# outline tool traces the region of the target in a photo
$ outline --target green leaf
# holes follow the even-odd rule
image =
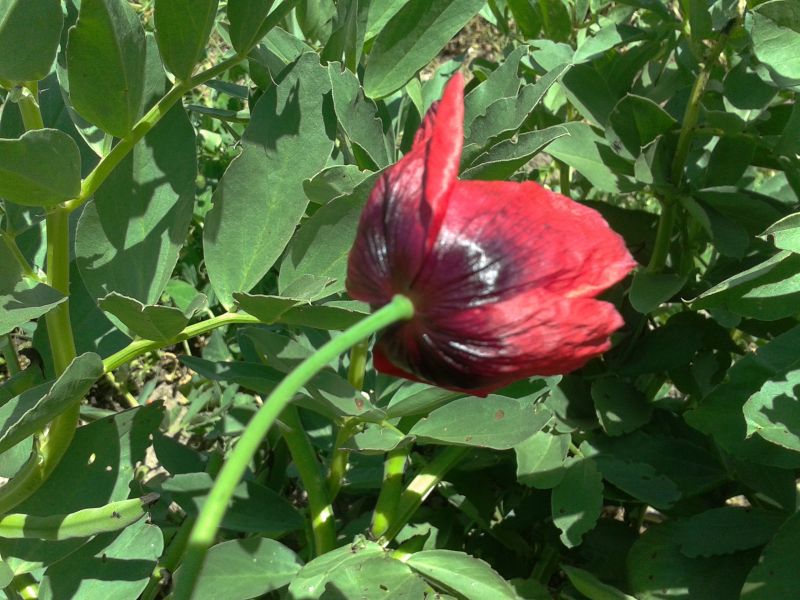
[[[186,80],[190,77],[195,66],[202,57],[215,21],[219,0],[156,0],[154,14],[156,40],[165,66],[180,80]]]
[[[178,335],[186,326],[193,315],[207,305],[207,298],[202,294],[198,294],[186,311],[172,307],[152,305],[145,305],[132,298],[115,293],[112,293],[100,300],[99,305],[101,309],[113,315],[118,319],[135,335],[148,340],[161,341],[168,341]]]
[[[63,23],[63,16],[61,4],[58,0],[3,0],[0,4],[0,80],[15,82],[37,81],[44,78],[50,71],[58,49]]]
[[[506,180],[554,140],[568,134],[567,130],[561,126],[554,126],[544,129],[523,133],[512,139],[501,141],[476,158],[471,166],[464,170],[461,175],[461,179],[494,180]]]
[[[569,135],[555,140],[548,147],[548,154],[574,168],[585,177],[598,190],[617,194],[620,190],[620,180],[616,166],[620,160],[607,142],[596,133],[589,124],[578,122],[571,122],[563,125],[568,131]],[[615,166],[613,170],[609,165]]]
[[[421,383],[410,383],[404,383],[397,392],[393,394],[386,408],[388,417],[392,418],[420,414],[427,414],[463,394]]]
[[[23,275],[17,264],[17,259],[5,242],[4,238],[0,236],[0,264],[4,266],[0,271],[0,335],[4,335],[29,321],[45,314],[57,305],[67,300],[67,297],[51,287]]]
[[[702,205],[693,198],[688,196],[681,196],[680,201],[689,214],[698,222],[706,232],[714,245],[721,254],[740,259],[744,256],[750,244],[750,237],[744,226],[726,217],[707,205]]]
[[[600,423],[606,433],[611,436],[615,436],[630,432],[644,425],[649,421],[653,411],[653,407],[636,387],[624,380],[612,377],[606,377],[593,382],[591,388],[591,394]]]
[[[334,281],[319,297],[340,292],[345,289],[348,256],[354,241],[358,224],[363,207],[374,183],[374,178],[368,178],[357,187],[353,194],[334,199],[318,210],[300,229],[292,241],[281,264],[278,280],[278,287],[282,294],[299,280],[308,275]]]
[[[129,133],[139,116],[144,98],[145,48],[145,35],[138,17],[129,3],[116,0],[82,0],[77,24],[70,29],[67,50],[67,60],[69,71],[69,89],[71,102],[76,111],[89,122],[117,137],[124,137]]]
[[[632,282],[629,295],[629,299],[634,309],[643,314],[648,314],[670,299],[682,289],[686,282],[686,278],[676,274],[664,273],[652,273],[645,270],[635,272]]]
[[[27,132],[18,139],[0,139],[0,195],[10,201],[24,206],[52,206],[78,196],[81,182],[81,161],[80,152],[77,145],[69,135],[54,129],[41,129]]]
[[[486,0],[410,0],[385,26],[375,40],[367,61],[364,77],[365,94],[372,99],[386,96],[400,88],[435,57],[446,44],[482,7]]]
[[[516,399],[495,395],[490,395],[483,399],[468,397],[455,400],[435,410],[412,427],[408,434],[418,438],[422,442],[484,447],[496,449],[509,449],[531,436],[542,428],[550,418],[551,414],[544,406],[522,402]]]
[[[352,565],[358,565],[371,558],[383,557],[384,549],[379,544],[367,540],[362,537],[357,537],[353,542],[317,557],[302,567],[289,586],[289,596],[309,600],[320,598],[326,589],[326,584],[340,571]]]
[[[356,165],[334,165],[324,169],[308,180],[303,183],[304,192],[311,202],[325,204],[337,197],[351,194],[359,184],[372,174],[368,171],[363,171]]]
[[[660,135],[664,134],[676,125],[676,120],[659,105],[648,98],[631,94],[627,94],[624,98],[620,99],[613,108],[609,116],[610,129],[608,133],[621,142],[632,157],[638,156],[643,148],[652,142]]]
[[[136,598],[145,588],[164,546],[162,531],[158,528],[141,520],[118,533],[100,535],[82,547],[78,551],[48,568],[45,572],[39,590],[39,599],[44,600],[56,600],[69,597],[91,600],[106,600],[110,598]]]
[[[676,521],[674,527],[674,539],[680,546],[681,551],[685,556],[692,557],[709,556],[726,554],[761,546],[767,543],[787,518],[786,513],[751,508],[725,506],[708,510]]]
[[[277,536],[303,528],[303,518],[287,500],[265,486],[249,481],[243,481],[236,488],[229,507],[222,522],[222,527],[232,531],[252,533],[260,533],[266,536]],[[206,502],[213,483],[211,476],[206,473],[177,474],[164,482],[161,487],[164,492],[169,492],[170,496],[190,515],[196,516]]]
[[[594,461],[586,458],[582,459],[575,458],[567,462],[565,473],[559,484],[553,489],[551,497],[551,506],[553,522],[561,532],[560,539],[568,547],[574,547],[580,544],[584,534],[594,528],[601,513],[603,502],[603,489],[602,476]]]
[[[382,424],[368,423],[364,428],[353,436],[348,443],[348,447],[363,453],[383,454],[397,447],[404,441],[409,439],[405,434],[395,428],[382,426]]]
[[[491,104],[503,98],[515,98],[523,81],[518,76],[519,65],[523,57],[528,55],[528,46],[522,45],[515,49],[488,75],[487,79],[475,87],[464,97],[464,126],[467,131],[476,117],[484,114]],[[528,0],[522,0],[526,5]]]
[[[425,550],[411,555],[406,564],[436,586],[454,592],[468,600],[497,599],[517,600],[517,596],[512,586],[493,570],[489,564],[462,552],[447,550]]]
[[[796,327],[784,333],[740,359],[729,369],[726,379],[719,385],[695,407],[684,414],[685,420],[693,427],[714,438],[715,442],[738,459],[760,464],[794,469],[800,466],[800,456],[796,453],[771,444],[759,436],[747,437],[745,420],[742,413],[743,407],[749,397],[759,391],[765,382],[791,369],[797,360],[797,348],[800,343],[800,328]]]
[[[146,407],[125,411],[78,428],[71,444],[56,469],[39,489],[15,509],[22,513],[46,517],[55,513],[70,513],[92,506],[99,506],[129,498],[134,477],[134,469],[145,460],[150,436],[157,430],[163,416],[161,406],[151,405]],[[82,546],[87,540],[67,540],[58,542],[37,540],[0,540],[0,553],[16,573],[27,573],[62,559]],[[106,538],[106,544],[110,543],[114,536]],[[74,485],[78,477],[82,485]]]
[[[234,298],[241,309],[254,316],[264,323],[269,324],[279,321],[282,315],[292,308],[304,302],[304,300],[277,296],[272,296],[254,295],[242,293],[235,293]]]
[[[571,436],[557,434],[550,432],[540,431],[514,447],[517,463],[517,478],[520,483],[539,489],[550,489],[559,484],[565,473],[564,466],[568,451]]]
[[[231,540],[212,546],[207,553],[203,569],[197,582],[193,597],[197,600],[215,600],[223,596],[226,600],[247,600],[287,586],[300,569],[302,563],[293,551],[275,540],[263,537],[250,537],[250,538]],[[175,575],[176,581],[181,579],[182,572],[180,566]]]
[[[231,163],[215,192],[213,199],[214,207],[207,213],[203,237],[206,263],[211,284],[223,304],[228,307],[233,304],[233,292],[248,292],[257,284],[280,256],[293,234],[305,211],[308,201],[303,191],[303,181],[315,175],[324,165],[333,148],[332,134],[328,132],[323,117],[324,95],[331,89],[327,69],[321,67],[316,53],[305,53],[285,73],[282,81],[265,92],[256,104],[243,139],[243,152]]]
[[[771,0],[760,5],[750,12],[750,27],[749,31],[756,57],[770,68],[782,83],[795,86],[800,80],[800,6],[792,0]]]
[[[705,558],[689,558],[681,553],[679,544],[675,537],[676,523],[671,521],[666,523],[652,525],[631,547],[627,560],[630,591],[638,600],[688,600],[712,598],[716,600],[739,600],[742,586],[747,571],[755,561],[756,556],[752,551]]]
[[[681,497],[681,492],[674,481],[662,474],[658,473],[654,467],[646,463],[598,453],[589,444],[582,444],[581,448],[585,455],[590,457],[595,461],[603,476],[607,481],[634,498],[647,504],[662,509],[670,508]]]
[[[791,600],[797,596],[797,567],[796,554],[800,538],[800,513],[795,513],[784,524],[763,551],[757,565],[749,573],[743,587],[741,599],[746,600]]]
[[[424,580],[413,572],[408,566],[387,554],[383,556],[367,557],[362,561],[348,564],[334,572],[328,581],[326,593],[322,597],[327,598],[330,592],[334,592],[338,598],[356,599],[367,598],[371,600],[414,600],[427,597],[427,586]]]
[[[757,434],[772,443],[796,452],[800,452],[800,405],[798,401],[797,387],[800,383],[800,370],[791,370],[765,382],[759,391],[751,396],[744,405],[743,411],[747,427],[747,437]]]
[[[790,251],[796,253],[800,253],[800,213],[793,213],[781,219],[772,225],[764,232],[763,236],[778,248]]]
[[[202,376],[213,381],[221,381],[235,383],[258,393],[267,394],[272,391],[280,379],[280,373],[276,370],[257,362],[216,362],[192,356],[181,356],[181,362]]]
[[[590,600],[636,600],[631,596],[599,580],[595,575],[588,571],[575,567],[562,564],[560,567],[578,591]]]
[[[641,31],[637,28],[625,25],[615,24],[611,24],[600,28],[593,36],[585,38],[578,46],[572,60],[574,64],[591,61],[607,51],[618,46],[642,38]]]
[[[767,321],[779,319],[793,315],[800,311],[800,256],[783,250],[773,257],[716,285],[691,301],[692,309],[699,309],[723,306],[734,313]]]
[[[178,106],[167,113],[110,175],[94,195],[94,200],[87,204],[79,220],[75,241],[76,259],[81,276],[90,294],[97,299],[114,292],[133,298],[145,304],[156,304],[169,280],[178,259],[178,253],[186,238],[193,211],[196,172],[195,134],[183,108]]]
[[[540,78],[536,83],[523,86],[517,95],[498,99],[490,104],[483,113],[477,116],[465,132],[464,152],[462,158],[462,165],[471,164],[484,148],[493,142],[508,138],[521,127],[525,120],[539,103],[550,88],[569,69],[569,65],[564,64],[556,67]]]
[[[339,124],[352,145],[360,166],[372,170],[387,166],[390,161],[381,121],[377,114],[377,108],[371,100],[365,99],[357,77],[338,62],[332,62],[327,65],[334,106]],[[365,153],[367,160],[362,160]]]
[[[43,427],[54,418],[83,398],[95,382],[103,373],[102,361],[97,354],[87,353],[75,358],[57,380],[53,383],[47,383],[34,387],[11,399],[0,407],[0,454]]]
[[[298,4],[300,0],[285,0],[270,12],[274,0],[228,0],[227,7],[227,13],[230,24],[229,34],[232,44],[239,54],[245,55],[274,27],[283,20],[292,9]]]
[[[542,23],[541,16],[535,3],[528,0],[507,0],[508,7],[511,12],[518,29],[527,39],[531,39],[535,38],[541,29]]]

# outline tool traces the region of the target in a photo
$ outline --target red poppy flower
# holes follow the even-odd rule
[[[396,294],[407,295],[415,305],[415,317],[384,330],[375,347],[374,364],[379,371],[448,388],[483,394],[528,376],[567,373],[610,348],[609,336],[624,323],[613,306],[594,297],[626,276],[635,265],[622,240],[595,211],[533,183],[462,181],[457,179],[463,136],[463,77],[458,73],[447,85],[442,99],[428,111],[409,153],[381,175],[360,218],[356,240],[349,256],[347,286],[350,296],[380,308]]]

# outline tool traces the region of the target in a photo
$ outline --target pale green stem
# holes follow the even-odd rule
[[[190,600],[204,561],[206,552],[214,541],[234,491],[266,434],[297,393],[309,380],[332,360],[358,342],[392,323],[409,318],[413,315],[413,304],[406,298],[398,295],[387,305],[333,339],[305,360],[276,387],[250,422],[225,463],[200,513],[191,534],[184,563],[173,594],[173,600]]]

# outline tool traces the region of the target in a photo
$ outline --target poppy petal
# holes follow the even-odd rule
[[[440,386],[476,394],[485,394],[523,378],[538,375],[562,374],[578,368],[610,347],[609,335],[624,323],[612,305],[598,300],[582,298],[560,298],[541,290],[532,290],[505,301],[483,305],[451,313],[448,318],[421,326],[419,321],[406,323],[384,333],[379,344],[382,354],[399,369],[395,374],[413,373],[414,377]]]
[[[387,303],[393,294],[408,292],[436,238],[446,213],[448,198],[456,180],[463,135],[463,79],[460,75],[453,78],[446,88],[443,98],[431,108],[410,152],[381,175],[369,198],[360,220],[355,242],[349,258],[347,288],[354,298],[376,305]]]
[[[625,277],[635,264],[620,236],[613,231],[596,211],[533,183],[458,181],[451,194],[447,213],[437,240],[414,286],[418,295],[425,299],[425,310],[444,310],[496,301],[536,288],[567,297],[593,297]]]

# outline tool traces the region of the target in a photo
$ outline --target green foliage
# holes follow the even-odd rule
[[[16,598],[31,585],[43,599],[164,599],[193,574],[185,543],[203,507],[214,504],[214,483],[270,393],[376,309],[346,296],[347,260],[363,207],[381,173],[407,153],[424,116],[456,69],[466,78],[462,179],[534,181],[595,208],[622,237],[641,267],[603,296],[626,320],[606,354],[570,375],[517,382],[484,398],[375,373],[369,341],[336,358],[325,356],[318,373],[292,392],[293,410],[279,416],[245,467],[210,547],[193,597],[226,599],[497,598],[786,600],[797,597],[800,345],[800,5],[794,0],[227,0],[0,0],[0,475],[12,482],[0,487],[0,598]]]

